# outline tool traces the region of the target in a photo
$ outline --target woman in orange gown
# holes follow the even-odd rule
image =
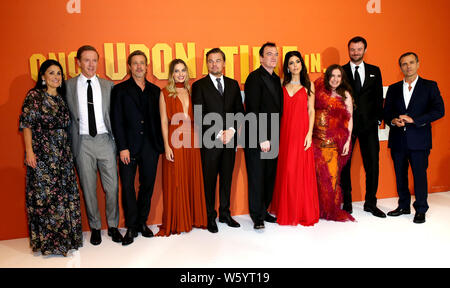
[[[183,60],[175,59],[169,64],[169,84],[161,91],[160,102],[161,123],[165,149],[165,157],[163,157],[162,166],[163,210],[162,224],[156,236],[167,236],[191,231],[193,227],[207,229],[207,219],[200,150],[194,142],[197,138],[194,131],[192,102],[190,96],[189,75],[187,66]]]
[[[314,85],[310,82],[302,56],[299,51],[291,51],[286,54],[284,63],[283,100],[284,105],[280,128],[280,144],[274,195],[272,202],[272,211],[277,217],[277,222],[281,225],[296,225],[311,226],[319,221],[319,207],[316,176],[315,172],[313,148],[311,148],[314,119]]]
[[[353,124],[352,117],[353,105],[351,95],[351,86],[349,85],[342,67],[338,65],[332,65],[326,70],[324,78],[320,78],[315,81],[316,94],[315,103],[315,120],[313,134],[313,142],[317,181],[319,195],[320,219],[339,221],[354,221],[354,218],[348,213],[341,209],[342,199],[339,176],[343,166],[348,161],[351,147],[350,143]]]

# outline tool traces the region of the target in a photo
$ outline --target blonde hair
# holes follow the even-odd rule
[[[175,80],[173,79],[174,69],[177,64],[182,64],[185,66],[186,70],[186,77],[184,82],[184,86],[188,91],[190,95],[189,75],[189,72],[188,67],[185,62],[181,59],[175,59],[170,62],[169,66],[168,85],[166,88],[169,93],[168,96],[171,97],[176,97],[177,95],[176,89]]]

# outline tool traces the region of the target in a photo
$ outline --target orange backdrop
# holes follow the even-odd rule
[[[88,44],[96,46],[101,56],[98,73],[102,77],[119,82],[126,78],[123,70],[125,58],[135,48],[148,48],[150,61],[148,79],[163,88],[166,84],[164,78],[168,61],[175,57],[187,58],[190,68],[195,70],[195,78],[203,77],[203,61],[205,49],[222,46],[228,52],[226,74],[243,84],[246,75],[258,65],[259,57],[252,51],[267,41],[275,41],[280,48],[280,55],[296,46],[306,58],[311,78],[316,79],[327,66],[334,63],[344,64],[348,61],[347,42],[352,36],[361,35],[369,41],[365,61],[381,68],[384,87],[403,79],[397,64],[398,56],[409,50],[417,52],[420,58],[420,75],[438,82],[448,112],[450,84],[448,73],[450,38],[448,38],[450,2],[446,0],[421,1],[417,0],[386,1],[382,0],[314,1],[310,0],[250,1],[227,0],[221,3],[201,1],[164,1],[130,0],[125,2],[117,0],[37,0],[2,1],[0,13],[2,43],[0,49],[1,62],[0,111],[1,136],[0,145],[0,240],[28,236],[25,206],[25,176],[23,136],[18,131],[18,119],[26,92],[34,85],[39,61],[54,57],[64,63],[66,76],[73,77],[79,70],[74,66],[73,53],[81,45]],[[433,149],[430,157],[428,175],[429,192],[450,191],[450,142],[447,134],[450,128],[450,118],[446,117],[433,124]],[[245,162],[241,148],[237,155],[232,188],[232,214],[248,214]],[[396,197],[394,172],[386,141],[381,141],[379,189],[378,198]],[[358,144],[352,161],[353,199],[359,201],[364,199],[365,181]],[[148,224],[160,223],[162,211],[161,174],[159,169]],[[99,182],[98,194],[101,210],[104,211],[104,195]],[[83,229],[89,228],[83,204]],[[125,223],[121,209],[121,226]]]

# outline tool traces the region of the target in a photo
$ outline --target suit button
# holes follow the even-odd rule
[[[141,124],[144,124],[144,121],[141,121]]]
[[[143,132],[140,132],[141,135],[143,135]]]

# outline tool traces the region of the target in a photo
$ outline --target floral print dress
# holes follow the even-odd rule
[[[27,167],[26,180],[26,205],[30,238],[30,246],[35,253],[39,251],[44,255],[66,255],[72,249],[77,249],[82,246],[82,234],[80,200],[80,195],[75,175],[74,164],[67,131],[70,119],[67,105],[61,96],[53,96],[43,91],[33,89],[27,95],[22,108],[22,113],[20,117],[19,129],[30,128],[32,132],[32,145],[36,158],[36,168]]]

